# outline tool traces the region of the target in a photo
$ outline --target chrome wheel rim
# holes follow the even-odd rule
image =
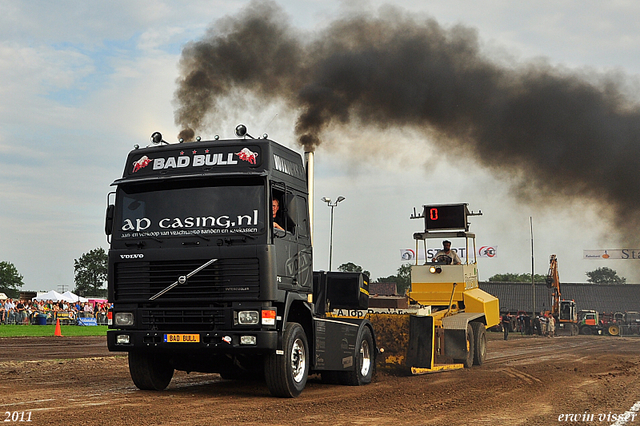
[[[291,352],[291,367],[293,375],[293,379],[296,383],[300,383],[303,380],[306,369],[306,357],[304,345],[301,339],[298,338],[294,341]]]
[[[360,349],[361,359],[361,363],[360,372],[363,377],[367,376],[370,370],[371,366],[371,353],[369,345],[367,340],[363,340]]]

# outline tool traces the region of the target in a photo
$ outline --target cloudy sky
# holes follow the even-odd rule
[[[213,23],[248,6],[248,1],[103,1],[24,2],[11,0],[0,3],[0,204],[0,260],[12,262],[24,277],[24,290],[73,290],[73,260],[96,247],[108,248],[104,234],[104,213],[111,182],[121,176],[127,152],[136,144],[145,145],[153,131],[161,131],[170,142],[180,130],[174,120],[176,81],[179,75],[178,64],[184,44],[202,38]],[[504,272],[522,273],[531,271],[530,216],[533,222],[536,273],[546,273],[550,253],[558,254],[561,282],[584,282],[586,272],[601,266],[612,267],[631,282],[640,282],[640,270],[631,260],[583,261],[583,249],[622,248],[600,206],[578,200],[563,202],[549,193],[549,202],[528,203],[513,196],[513,188],[504,176],[485,170],[467,157],[454,158],[413,142],[424,135],[409,129],[377,130],[353,128],[330,132],[316,154],[316,186],[315,269],[327,269],[329,248],[329,209],[318,200],[323,196],[347,198],[335,210],[333,266],[352,261],[370,271],[373,278],[394,274],[400,264],[400,249],[414,247],[411,233],[422,230],[422,222],[408,219],[414,207],[430,204],[467,202],[472,211],[482,210],[483,216],[470,219],[479,244],[498,246],[497,258],[479,260],[480,279]],[[388,2],[290,1],[278,1],[291,25],[311,35],[342,15],[360,10],[374,12],[387,3],[422,17],[431,17],[446,29],[458,24],[475,30],[486,58],[508,67],[542,59],[572,72],[619,76],[630,103],[640,102],[640,33],[637,29],[640,4],[633,1],[589,2],[549,1],[525,2],[501,1],[392,1]],[[210,126],[216,131],[202,137],[232,137],[235,124],[243,122],[253,134],[268,133],[271,138],[298,150],[294,133],[295,111],[280,110],[277,104],[251,104],[249,108],[233,112]],[[349,139],[371,139],[370,150],[353,149]],[[392,150],[378,148],[390,139],[399,141]]]

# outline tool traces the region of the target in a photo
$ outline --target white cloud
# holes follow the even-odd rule
[[[6,41],[0,44],[0,77],[6,83],[0,86],[0,95],[10,98],[18,103],[26,100],[30,97],[46,95],[54,91],[69,89],[80,79],[95,71],[90,58],[74,50],[66,49],[57,49],[47,45],[31,46],[19,45]],[[4,103],[4,110],[12,105]]]

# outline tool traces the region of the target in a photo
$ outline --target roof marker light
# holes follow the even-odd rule
[[[151,141],[156,144],[163,142],[163,137],[161,133],[159,132],[154,132],[151,136]]]

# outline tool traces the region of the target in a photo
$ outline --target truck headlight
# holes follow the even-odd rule
[[[134,325],[134,317],[133,313],[127,312],[117,312],[114,316],[114,322],[116,326],[130,326]]]
[[[259,323],[259,312],[257,311],[239,311],[238,314],[238,324],[241,325],[255,325]]]

